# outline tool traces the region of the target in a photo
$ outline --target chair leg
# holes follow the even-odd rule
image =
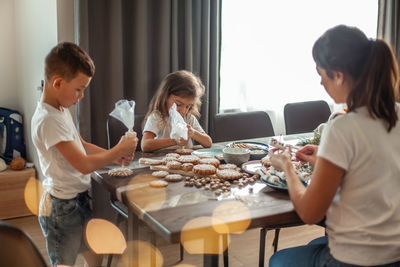
[[[227,241],[228,237],[227,234],[224,234],[223,237],[223,247],[226,247],[225,251],[223,253],[223,259],[224,267],[228,267],[229,265],[228,247],[228,239]]]
[[[276,230],[275,228],[275,234],[273,242],[274,252],[274,254],[277,250],[279,237],[280,229],[281,228],[277,228]]]
[[[111,265],[112,260],[113,256],[113,254],[109,254],[108,257],[107,263],[107,267],[110,267]]]
[[[178,262],[184,261],[183,260],[184,254],[184,250],[182,245],[180,242],[179,246],[180,244],[180,257]]]
[[[259,256],[259,267],[264,267],[265,248],[265,242],[267,230],[266,228],[262,228],[260,231],[260,239]]]

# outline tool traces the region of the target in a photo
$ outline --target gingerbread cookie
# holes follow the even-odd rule
[[[164,180],[168,182],[178,182],[182,180],[183,180],[183,176],[179,174],[170,174],[166,176],[165,176]]]
[[[153,181],[152,181],[148,184],[152,187],[158,187],[158,188],[162,187],[166,187],[168,184],[169,183],[163,180],[155,180]]]
[[[166,164],[166,166],[170,169],[180,169],[180,168],[182,164],[181,162],[175,161],[168,161]]]
[[[176,153],[168,153],[164,156],[167,158],[175,158],[176,159],[180,157],[180,154]]]
[[[199,163],[202,164],[209,164],[214,165],[217,169],[220,165],[220,161],[218,159],[214,158],[203,158],[202,160],[201,158]]]
[[[208,164],[198,164],[193,167],[193,172],[197,174],[204,175],[208,175],[215,174],[217,169],[216,170],[215,166]]]
[[[176,151],[175,152],[181,155],[190,155],[193,151],[193,149],[185,148],[179,148],[181,149],[176,149]]]
[[[235,169],[238,167],[234,164],[221,164],[219,167],[219,169]]]
[[[192,170],[194,165],[191,163],[184,163],[183,165],[182,163],[181,169],[184,171],[190,171]]]
[[[177,159],[177,160],[182,163],[190,163],[194,164],[194,165],[199,163],[200,162],[200,158],[194,155],[183,155],[181,156]]]
[[[238,179],[242,177],[242,174],[240,172],[233,169],[225,169],[221,170],[217,170],[217,173],[216,173],[218,177],[224,180],[231,180]]]
[[[168,175],[169,173],[166,171],[156,171],[152,173],[152,175],[158,178],[162,178]]]
[[[127,168],[120,167],[122,168],[115,168],[108,171],[108,173],[111,177],[112,176],[124,177],[132,175],[133,171]]]
[[[144,158],[140,158],[139,160],[139,164],[150,165],[161,165],[165,163],[165,161],[161,159]]]

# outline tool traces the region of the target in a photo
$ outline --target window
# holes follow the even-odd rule
[[[283,107],[286,103],[311,100],[322,99],[332,104],[332,101],[320,84],[320,79],[316,72],[311,52],[313,44],[318,37],[329,28],[339,24],[344,24],[358,27],[369,37],[376,38],[378,6],[378,1],[372,0],[313,0],[303,1],[289,0],[283,1],[261,0],[223,0],[222,9],[221,82],[220,93],[220,113],[232,110],[248,111],[255,110],[264,110],[270,113],[277,134],[284,133],[281,126],[276,124],[282,116]]]

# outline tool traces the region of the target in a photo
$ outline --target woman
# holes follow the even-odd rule
[[[298,214],[305,223],[312,224],[319,222],[326,216],[326,227],[328,238],[319,239],[305,246],[283,250],[273,255],[268,266],[400,266],[400,177],[400,143],[399,106],[397,102],[399,94],[399,77],[397,63],[390,48],[383,40],[370,40],[357,28],[340,25],[326,31],[314,44],[313,55],[322,84],[335,103],[347,103],[348,113],[333,120],[325,127],[320,146],[306,146],[295,153],[298,159],[309,162],[315,167],[310,184],[306,189],[296,176],[291,163],[289,150],[272,150],[270,154],[272,165],[284,171],[287,178],[289,193]]]

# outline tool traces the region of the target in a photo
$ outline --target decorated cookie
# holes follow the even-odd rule
[[[216,173],[216,169],[215,166],[208,164],[198,164],[193,167],[193,172],[197,174],[204,175],[209,175],[214,174]]]
[[[165,176],[164,180],[168,182],[178,182],[182,180],[183,180],[183,176],[179,174],[170,174],[166,176]]]
[[[108,171],[108,173],[111,177],[112,176],[124,177],[132,175],[133,171],[127,168],[120,167],[122,168],[115,168]]]
[[[220,163],[220,161],[218,159],[214,158],[202,158],[204,159],[200,159],[200,164],[210,164],[216,167],[217,168],[219,167]]]
[[[152,187],[158,187],[158,188],[162,187],[166,187],[168,184],[168,182],[163,180],[154,180],[156,181],[151,181],[149,185]]]
[[[152,173],[152,175],[158,178],[162,178],[168,175],[169,173],[166,171],[156,171]]]
[[[178,150],[177,148],[175,152],[181,155],[190,155],[193,151],[193,149],[185,148],[179,148]]]

